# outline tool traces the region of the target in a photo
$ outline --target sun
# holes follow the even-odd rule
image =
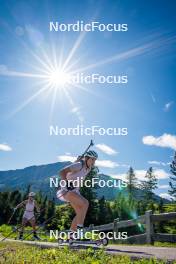
[[[64,71],[57,69],[53,71],[49,74],[48,78],[49,80],[49,81],[52,86],[65,86],[68,82],[69,84],[70,78],[70,74]]]

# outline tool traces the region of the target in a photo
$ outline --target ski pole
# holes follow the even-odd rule
[[[75,161],[80,161],[84,156],[86,153],[90,148],[90,147],[94,146],[93,140],[91,140],[90,143],[81,156],[78,156],[77,160]]]
[[[1,242],[2,242],[6,239],[12,234],[15,232],[20,230],[22,226],[22,223],[19,227],[12,231],[5,237],[1,240],[0,241]],[[40,212],[40,215],[38,217],[41,215],[41,212],[45,210],[45,208],[43,208]],[[33,215],[28,221],[32,220],[34,217]]]
[[[55,217],[55,215],[51,217],[46,220],[40,225],[39,226],[36,230],[36,233],[40,228],[40,227],[44,225],[48,222],[53,218]],[[31,232],[25,236],[24,236],[23,240],[29,237],[33,232],[34,231]]]
[[[9,224],[16,211],[16,210],[15,208],[7,223],[8,224]]]

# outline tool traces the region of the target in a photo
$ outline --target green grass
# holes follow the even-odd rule
[[[6,224],[0,226],[0,240],[4,237],[6,237],[14,239],[19,236],[19,231],[13,232],[12,231],[12,227],[8,225],[4,225]],[[33,239],[32,228],[30,227],[26,227],[25,229],[24,236],[24,240],[32,240]],[[40,238],[43,240],[45,240],[49,242],[57,242],[57,240],[53,238],[51,239],[45,234],[39,234]],[[31,235],[28,236],[28,233],[25,231],[31,232]],[[28,237],[25,239],[26,235]]]
[[[176,243],[162,242],[154,242],[154,246],[163,247],[176,247]]]
[[[37,247],[16,243],[4,242],[0,242],[0,264],[31,264],[35,263],[39,264],[43,264],[47,263],[52,264],[105,264],[103,263],[110,264],[164,264],[164,261],[159,261],[155,259],[130,260],[130,258],[126,256],[120,256],[104,254],[106,253],[102,250],[94,250],[90,248],[86,250],[79,250],[79,252],[74,250],[70,250],[67,246],[62,249],[41,249]]]

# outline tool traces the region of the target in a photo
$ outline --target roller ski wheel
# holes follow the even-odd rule
[[[103,246],[107,246],[109,241],[108,240],[107,238],[104,238],[102,241]]]
[[[98,246],[100,246],[102,244],[101,240],[97,240],[96,242],[95,240],[95,244]]]
[[[103,238],[105,239],[97,240],[95,242],[97,246],[101,246],[99,245],[107,246],[108,244],[108,239],[107,238]]]
[[[58,239],[58,243],[59,245],[64,243],[64,240],[62,239]]]
[[[65,239],[67,240],[62,239],[58,239],[58,243],[59,245],[66,244],[71,245],[75,242],[74,241],[73,239]]]
[[[74,241],[73,239],[69,239],[68,242],[69,246],[73,245]]]

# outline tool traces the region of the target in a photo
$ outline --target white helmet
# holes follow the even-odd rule
[[[30,192],[28,195],[28,197],[34,197],[36,194],[34,192]]]
[[[98,155],[95,151],[91,150],[89,152],[88,150],[85,154],[85,157],[88,157],[97,159],[98,157]]]

